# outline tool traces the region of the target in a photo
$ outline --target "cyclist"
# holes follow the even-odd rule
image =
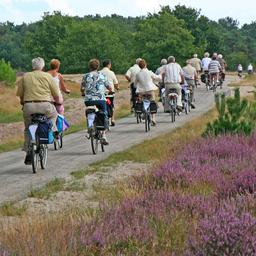
[[[210,76],[210,83],[212,86],[214,79],[217,84],[219,81],[219,73],[221,70],[221,66],[218,60],[217,59],[217,53],[214,53],[212,57],[212,59],[209,64],[208,67],[209,72]]]
[[[186,63],[187,64],[184,68],[183,66],[184,77],[190,89],[191,93],[190,104],[192,108],[195,108],[194,103],[193,105],[194,95],[195,84],[198,78],[198,74],[196,70],[191,64],[191,60],[187,60]]]
[[[62,104],[59,89],[57,88],[51,75],[43,71],[45,64],[44,60],[39,57],[32,59],[32,67],[33,71],[25,74],[19,84],[17,92],[17,96],[20,97],[20,102],[23,107],[23,114],[25,127],[24,134],[24,144],[23,149],[26,153],[26,157],[24,163],[27,165],[31,164],[31,156],[28,151],[29,147],[30,139],[28,128],[31,123],[31,115],[38,113],[43,114],[52,121],[53,126],[53,130],[57,135],[57,129],[56,125],[57,113],[56,109],[52,102],[52,97],[57,104]]]
[[[84,102],[86,106],[96,106],[99,110],[103,111],[105,115],[104,122],[105,129],[103,133],[103,142],[104,146],[109,144],[106,137],[106,130],[108,127],[107,106],[106,104],[105,91],[107,88],[111,93],[111,88],[104,74],[98,71],[99,67],[100,67],[100,63],[98,59],[91,59],[88,63],[88,67],[90,72],[85,74],[83,77],[81,85],[81,90],[82,96],[85,96]]]
[[[201,62],[202,66],[202,70],[205,72],[208,72],[208,67],[211,60],[211,58],[209,58],[209,53],[207,52],[205,52],[204,57]]]
[[[158,89],[158,87],[154,84],[153,80],[159,81],[163,78],[162,77],[161,75],[157,75],[151,71],[147,69],[147,64],[145,60],[143,59],[141,59],[139,63],[139,66],[141,70],[136,75],[135,81],[136,91],[139,95],[139,97],[143,97],[143,95],[150,95],[150,99],[153,101],[155,101],[155,95],[154,91]],[[156,124],[155,114],[152,114],[152,126],[155,126]]]
[[[58,59],[52,59],[50,62],[50,71],[49,69],[48,73],[51,74],[57,87],[60,91],[61,102],[62,101],[63,103],[63,97],[61,92],[63,92],[69,94],[70,92],[70,90],[66,88],[63,77],[59,72],[60,62]],[[62,115],[64,115],[64,106],[63,104],[59,104],[55,103],[56,108],[58,113]]]
[[[237,68],[238,76],[241,77],[242,77],[243,68],[241,64],[238,64]]]
[[[192,59],[190,60],[191,62],[191,66],[195,68],[197,73],[197,77],[195,83],[199,85],[200,84],[198,80],[198,79],[200,75],[201,69],[202,63],[201,65],[201,60],[199,59],[197,54],[194,54]]]
[[[221,66],[221,72],[222,80],[225,81],[225,70],[227,66],[227,63],[226,62],[223,58],[222,54],[218,54],[218,58],[217,59],[219,62]]]
[[[134,85],[136,75],[140,70],[138,63],[140,62],[141,58],[137,58],[136,61],[136,62],[133,66],[129,68],[125,75],[126,78],[130,84],[131,98],[131,112],[135,111],[134,110],[137,96],[136,93],[136,88],[135,83]]]
[[[247,68],[247,70],[248,74],[252,74],[253,72],[253,67],[251,63],[250,63]]]
[[[119,86],[118,81],[114,72],[112,71],[111,70],[112,64],[110,59],[105,59],[107,60],[103,60],[103,68],[101,71],[105,76],[109,83],[109,86],[111,86],[112,93],[108,94],[108,98],[110,99],[112,108],[113,109],[113,113],[111,117],[111,126],[115,126],[114,111],[114,103],[115,89],[118,90],[119,90]]]
[[[167,60],[166,59],[162,59],[160,63],[160,67],[158,67],[155,73],[157,75],[158,75],[162,72],[161,71],[166,64],[167,64]],[[164,81],[160,81],[158,84],[159,90],[159,94],[160,100],[161,102],[161,91],[163,87],[164,89]]]
[[[182,112],[182,103],[181,98],[182,96],[181,91],[181,87],[180,83],[184,84],[184,78],[183,71],[178,63],[175,62],[175,57],[173,56],[169,56],[167,62],[168,60],[168,64],[164,66],[162,72],[161,70],[161,75],[165,76],[164,77],[165,89],[165,95],[166,99],[168,98],[169,90],[170,89],[176,89],[178,95],[177,102],[177,109]],[[169,113],[169,105],[167,100],[165,103],[164,111]]]

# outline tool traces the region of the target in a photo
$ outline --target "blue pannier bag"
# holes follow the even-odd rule
[[[64,129],[63,128],[64,116],[63,116],[59,114],[58,115],[56,123],[57,129],[59,133],[63,132]]]
[[[50,120],[46,120],[42,122],[40,122],[38,123],[38,127],[36,133],[36,134],[39,139],[39,143],[42,144],[52,144],[54,140],[54,137],[52,129],[52,122]]]

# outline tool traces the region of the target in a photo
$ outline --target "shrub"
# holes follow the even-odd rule
[[[7,63],[3,60],[0,60],[0,81],[6,82],[4,83],[8,86],[14,87],[16,79],[16,74],[14,70],[12,68],[10,64],[11,63]]]
[[[211,135],[228,134],[226,133],[237,134],[241,133],[244,134],[249,135],[252,133],[254,126],[250,119],[245,115],[249,108],[249,104],[247,100],[240,98],[240,92],[238,88],[235,91],[234,97],[226,99],[225,94],[216,94],[215,97],[216,107],[218,111],[219,115],[218,119],[212,123],[208,123],[207,128],[203,135],[206,136]]]
[[[218,210],[212,215],[207,217],[200,222],[196,231],[196,236],[190,239],[188,245],[188,249],[186,255],[211,256],[220,255],[227,255],[232,256],[245,255],[252,256],[256,254],[256,220],[253,216],[248,213],[241,213],[238,208],[233,206],[227,205]]]

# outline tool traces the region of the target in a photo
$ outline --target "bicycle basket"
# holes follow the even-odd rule
[[[95,123],[98,130],[105,130],[107,127],[105,120],[106,119],[105,117],[105,113],[102,111],[97,111],[96,114],[95,119]]]
[[[157,109],[158,107],[156,102],[155,101],[151,101],[150,104],[150,112],[153,113],[157,113]]]

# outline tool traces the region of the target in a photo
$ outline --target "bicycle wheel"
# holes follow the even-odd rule
[[[61,132],[59,135],[59,143],[61,149],[63,146],[63,135]]]
[[[147,112],[148,118],[148,131],[150,131],[151,119],[150,112]]]
[[[60,144],[59,139],[54,139],[54,150],[58,150],[60,148]]]
[[[172,105],[171,112],[171,121],[174,122],[175,122],[175,111],[173,106]]]
[[[145,131],[148,132],[149,131],[149,127],[148,123],[149,121],[148,114],[149,113],[145,112]]]
[[[30,151],[31,155],[32,165],[32,169],[33,173],[36,173],[38,168],[38,156],[37,145],[33,143],[32,142]]]
[[[187,101],[185,103],[184,110],[185,108],[185,113],[188,114],[189,110],[189,105]]]
[[[40,145],[39,155],[41,168],[44,169],[46,168],[48,156],[48,149],[47,145]]]
[[[102,140],[100,140],[101,148],[102,152],[105,152],[105,148],[103,142],[102,144]],[[101,133],[101,137],[102,139],[102,135]]]
[[[93,154],[97,154],[98,150],[98,146],[99,140],[97,132],[98,134],[98,132],[93,129],[90,131],[90,133],[91,145]]]
[[[141,121],[141,117],[140,113],[136,113],[136,117],[137,123],[140,123]]]

